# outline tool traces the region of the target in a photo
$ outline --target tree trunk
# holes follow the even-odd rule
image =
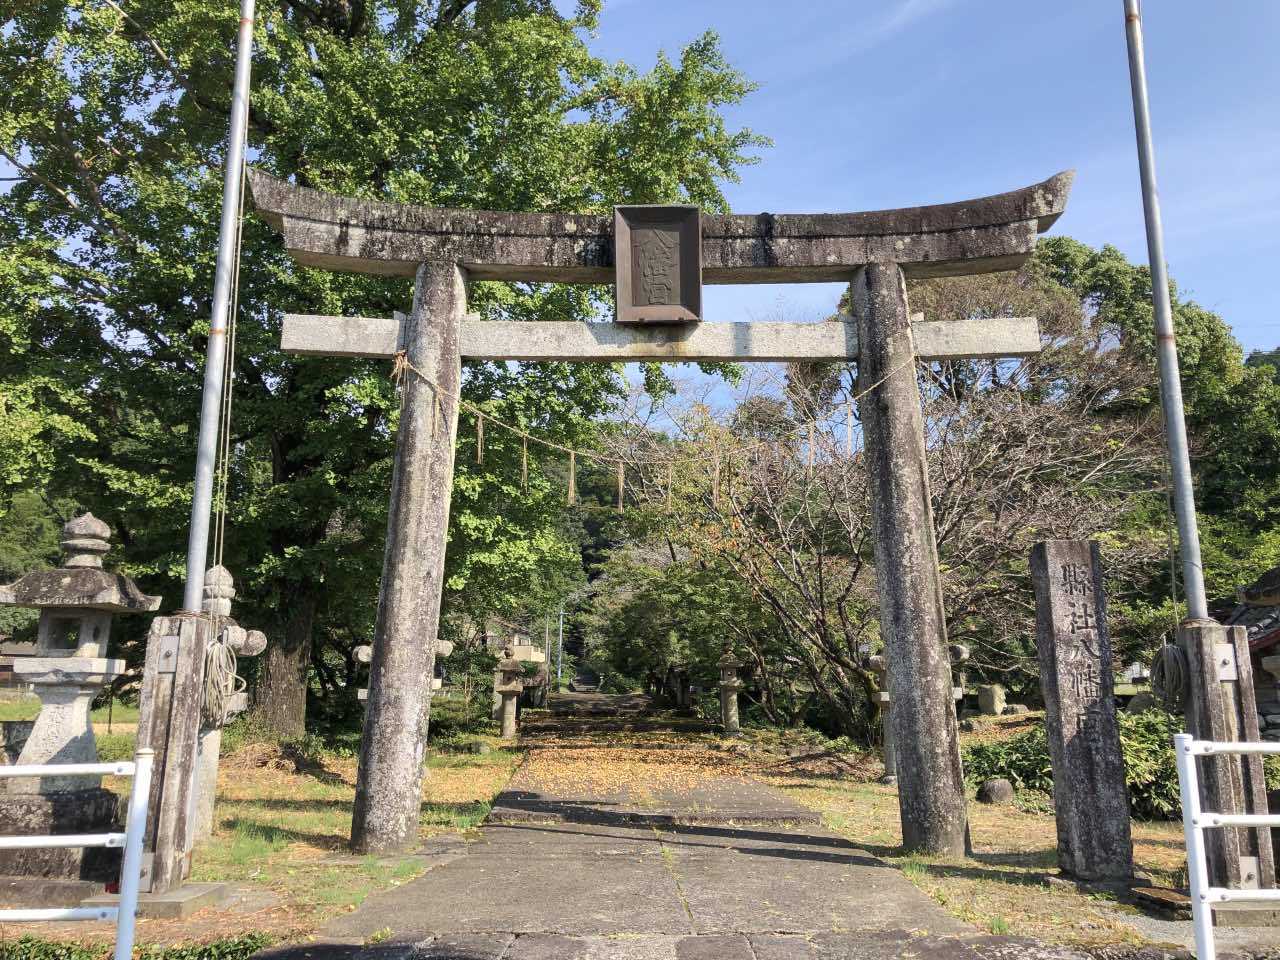
[[[319,598],[318,591],[309,583],[296,588],[285,605],[282,635],[268,644],[262,656],[253,714],[260,723],[283,737],[301,737],[305,731],[307,680],[310,658],[313,626]]]
[[[967,815],[956,718],[953,707],[950,663],[924,441],[923,422],[905,284],[901,270],[895,263],[872,263],[858,272],[851,287],[851,300],[858,323],[858,383],[871,502],[881,628],[884,639],[899,784],[899,802],[904,848],[931,854],[963,857],[966,851]]]

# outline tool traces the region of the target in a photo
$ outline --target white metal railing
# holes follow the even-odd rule
[[[124,833],[80,834],[0,837],[0,849],[79,847],[124,847],[119,883],[119,902],[117,906],[27,909],[0,909],[0,921],[95,921],[114,922],[117,928],[113,960],[132,960],[144,838],[154,755],[153,749],[143,748],[136,752],[134,762],[0,766],[0,778],[84,775],[106,775],[129,776],[133,778]]]
[[[1203,831],[1208,828],[1233,827],[1280,827],[1280,815],[1227,814],[1201,811],[1198,774],[1195,757],[1223,754],[1280,754],[1280,742],[1217,742],[1196,740],[1189,734],[1179,734],[1173,737],[1180,788],[1197,960],[1215,960],[1215,950],[1212,911],[1216,905],[1234,902],[1280,902],[1280,889],[1235,889],[1209,886]]]

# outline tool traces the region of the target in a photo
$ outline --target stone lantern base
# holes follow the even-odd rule
[[[0,793],[0,835],[47,835],[112,832],[120,830],[120,797],[100,786],[86,789],[39,794]],[[0,875],[16,875],[57,879],[81,880],[105,883],[118,879],[122,851],[118,848],[78,848],[0,850]]]

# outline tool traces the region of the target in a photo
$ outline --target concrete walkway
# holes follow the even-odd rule
[[[611,722],[595,702],[591,709],[526,732],[526,739],[555,738],[544,750],[534,749],[474,842],[447,839],[428,846],[435,866],[417,880],[375,896],[325,930],[317,943],[273,951],[277,959],[363,958],[379,960],[823,960],[830,958],[955,958],[965,960],[1048,957],[1081,959],[1083,953],[1011,938],[985,936],[947,914],[894,869],[821,827],[812,813],[765,786],[737,778],[702,777],[693,788],[656,784],[641,796],[625,785],[612,791],[589,783],[548,793],[538,770],[573,748],[573,731]],[[620,730],[646,723],[640,714],[615,719]]]

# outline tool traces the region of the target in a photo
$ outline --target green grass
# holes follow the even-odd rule
[[[23,695],[13,699],[0,700],[0,721],[29,720],[35,719],[39,712],[40,704],[38,698],[30,695]],[[105,724],[110,719],[111,723],[132,724],[138,722],[138,705],[126,703],[116,700],[109,709],[106,705],[93,710],[91,714],[91,722]]]

